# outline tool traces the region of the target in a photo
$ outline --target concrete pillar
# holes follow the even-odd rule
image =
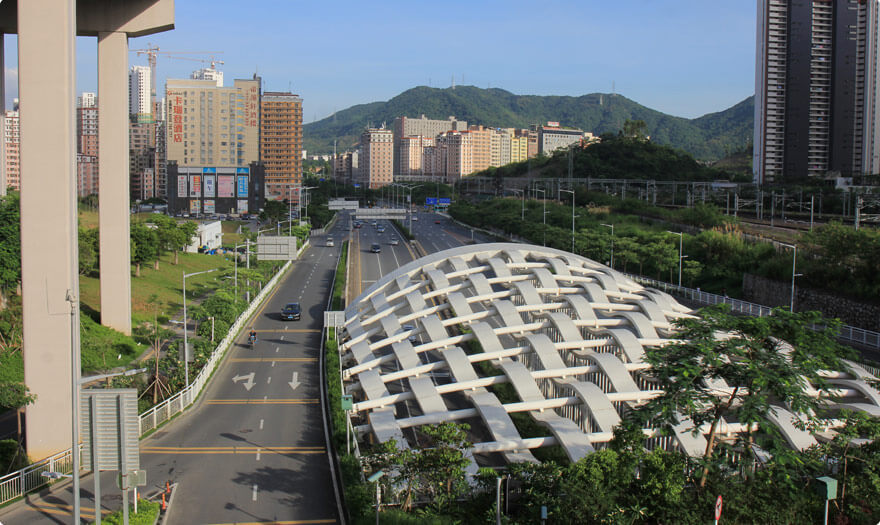
[[[42,458],[71,447],[71,360],[78,358],[78,307],[71,313],[71,298],[79,304],[76,187],[75,89],[75,34],[76,0],[29,0],[18,2],[18,30],[20,122],[21,142],[21,257],[22,267],[24,371],[25,382],[37,401],[26,409],[27,452],[31,458]]]
[[[101,32],[98,36],[98,98],[99,208],[101,323],[126,334],[131,334],[131,288],[130,235],[129,152],[128,44],[127,35],[122,32]]]

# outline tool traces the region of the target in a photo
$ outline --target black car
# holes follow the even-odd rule
[[[284,306],[281,311],[281,318],[284,320],[300,320],[301,314],[301,310],[300,303],[289,303]]]
[[[376,243],[372,243],[374,244],[371,244],[371,249],[369,250],[373,253],[377,253],[377,254],[381,252],[381,248],[380,244]]]

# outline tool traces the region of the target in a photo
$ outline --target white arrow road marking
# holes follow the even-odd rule
[[[264,425],[264,421],[265,420],[261,419],[259,425],[259,429],[262,430]]]
[[[297,387],[301,384],[298,380],[298,373],[293,371],[292,376],[292,381],[288,383],[292,389],[292,390],[296,390]]]
[[[257,499],[257,495],[258,487],[255,483],[253,486],[252,499],[252,501],[256,501]]]
[[[252,373],[240,376],[236,375],[232,379],[235,384],[242,380],[247,379],[247,380],[243,385],[248,392],[255,385],[254,380],[255,372],[250,372]]]

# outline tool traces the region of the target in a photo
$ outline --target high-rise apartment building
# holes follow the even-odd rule
[[[20,138],[19,115],[18,110],[7,110],[3,116],[3,138],[4,168],[3,173],[5,180],[0,180],[0,195],[5,195],[8,188],[18,192],[21,186],[20,173]]]
[[[78,106],[76,110],[77,134],[77,190],[79,198],[98,193],[99,180],[98,157],[99,153],[98,144],[98,117],[99,109],[97,105],[97,99],[94,93],[83,93],[78,99]]]
[[[473,166],[473,144],[474,134],[465,130],[449,132],[445,134],[447,148],[446,177],[447,183],[454,182],[474,171]]]
[[[152,78],[150,66],[132,66],[129,71],[129,113],[132,115],[137,115],[139,120],[147,119],[153,112],[151,105],[151,94]]]
[[[399,141],[399,164],[397,170],[397,174],[403,176],[423,175],[424,171],[424,149],[434,145],[434,137],[411,136],[409,137],[402,137]]]
[[[462,177],[471,173],[488,169],[491,165],[491,149],[492,137],[494,130],[486,128],[482,126],[472,126],[466,131],[471,137],[471,164],[469,172],[462,173]]]
[[[759,184],[822,177],[832,173],[848,176],[880,172],[880,113],[878,52],[880,24],[880,0],[757,0],[756,85],[753,169],[755,182]]]
[[[370,128],[364,131],[360,141],[361,149],[359,159],[359,180],[361,184],[373,189],[380,188],[393,182],[393,134],[391,130]]]
[[[264,92],[261,99],[260,142],[261,157],[265,167],[266,197],[272,199],[286,199],[297,202],[299,193],[293,189],[302,184],[302,99],[297,95],[287,92]]]
[[[197,166],[245,166],[260,160],[259,136],[260,128],[260,78],[249,80],[235,79],[233,87],[219,87],[213,80],[168,79],[166,83],[167,116],[166,147],[166,159],[177,161],[178,167]]]
[[[424,114],[417,118],[399,117],[395,119],[393,123],[394,145],[394,163],[396,167],[401,166],[400,159],[400,140],[405,137],[419,136],[433,138],[442,133],[448,131],[462,131],[467,129],[467,121],[458,121],[453,115],[444,120],[438,120],[428,119]]]

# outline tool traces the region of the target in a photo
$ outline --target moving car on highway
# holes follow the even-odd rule
[[[301,307],[299,303],[293,302],[294,303],[289,303],[284,306],[281,311],[281,320],[300,320],[301,316]]]

